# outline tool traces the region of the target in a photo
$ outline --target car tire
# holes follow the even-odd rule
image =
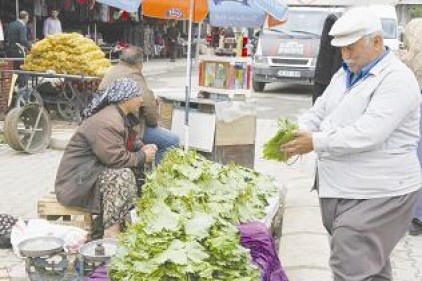
[[[256,92],[263,92],[266,84],[265,82],[259,82],[253,81],[253,90]]]

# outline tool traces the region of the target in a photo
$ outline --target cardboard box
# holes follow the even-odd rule
[[[247,115],[236,119],[231,122],[227,122],[217,119],[216,128],[215,146],[241,145],[249,145],[255,143],[256,131],[256,115]]]

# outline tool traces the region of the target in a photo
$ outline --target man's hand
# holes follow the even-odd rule
[[[295,133],[295,139],[281,146],[280,149],[289,158],[296,155],[300,155],[308,153],[314,150],[312,137],[312,133],[305,131],[298,131],[296,132]]]
[[[141,148],[142,150],[145,154],[145,163],[148,164],[153,163],[151,162],[155,160],[155,154],[156,156],[157,149],[156,145],[152,144],[149,144],[145,145]]]

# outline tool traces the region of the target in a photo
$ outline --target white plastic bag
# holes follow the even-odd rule
[[[65,226],[51,223],[45,220],[41,219],[35,219],[29,220],[27,225],[21,218],[12,229],[11,237],[11,241],[15,255],[20,258],[22,258],[19,251],[18,247],[19,243],[30,238],[50,236],[62,239],[64,241],[65,245],[64,244],[65,251],[73,252],[77,252],[80,246],[82,246],[87,240],[87,232],[79,228],[70,226]]]

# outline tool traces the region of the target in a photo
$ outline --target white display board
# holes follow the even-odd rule
[[[212,152],[214,143],[216,123],[216,118],[215,114],[191,111],[189,114],[189,125],[190,123],[189,132],[189,147],[200,151],[207,152]],[[172,131],[177,134],[180,138],[182,144],[185,143],[185,128],[184,124],[185,116],[185,109],[173,109],[172,120]]]

